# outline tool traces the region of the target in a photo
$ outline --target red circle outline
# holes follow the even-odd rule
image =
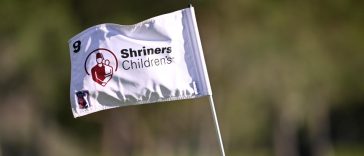
[[[86,58],[84,65],[85,73],[86,71],[87,75],[90,75],[87,70],[86,63],[87,65],[87,61],[91,54],[97,51],[102,50],[108,51],[110,53],[114,56],[116,62],[116,66],[115,71],[117,71],[118,65],[118,61],[115,54],[111,51],[107,49],[103,48],[98,48],[94,50],[93,50]]]

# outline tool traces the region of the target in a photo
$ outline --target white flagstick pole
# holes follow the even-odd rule
[[[202,48],[198,31],[197,24],[195,17],[194,9],[190,3],[189,7],[190,7],[188,14],[187,14],[189,18],[188,19],[190,23],[190,25],[193,30],[191,33],[196,37],[194,42],[198,43],[195,45],[194,46],[199,53],[200,55],[201,62],[203,62],[202,67],[202,68],[204,72],[204,76],[208,76],[205,79],[209,85],[208,75],[207,72],[206,67],[204,63],[205,61],[202,52]],[[209,101],[212,113],[213,118],[214,120],[216,133],[218,137],[219,147],[220,145],[220,151],[222,156],[225,156],[225,154],[222,139],[220,132],[219,126],[215,109],[214,102],[212,96],[212,95],[209,96]],[[211,94],[211,90],[210,89],[210,94]],[[195,38],[190,38],[193,39]]]
[[[218,140],[220,148],[221,155],[224,156],[225,156],[225,153],[222,139],[220,131],[217,117],[216,113],[213,99],[212,95],[209,96],[209,101],[212,113],[213,119],[214,119],[216,134],[218,136]]]

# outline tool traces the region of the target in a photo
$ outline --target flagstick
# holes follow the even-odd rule
[[[211,108],[212,114],[214,121],[215,125],[216,135],[218,136],[218,140],[220,148],[221,155],[224,156],[225,156],[224,148],[222,139],[220,131],[217,117],[216,113],[213,99],[212,95],[209,96],[209,101]]]

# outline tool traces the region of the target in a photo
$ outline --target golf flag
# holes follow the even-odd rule
[[[212,94],[209,81],[194,12],[194,8],[191,7],[170,13],[158,16],[133,25],[102,24],[91,27],[78,34],[69,40],[70,55],[71,61],[71,74],[70,97],[72,110],[74,117],[77,117],[102,110],[124,106],[194,98],[210,95]]]

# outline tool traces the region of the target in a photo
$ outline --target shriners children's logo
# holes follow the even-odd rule
[[[107,49],[102,48],[98,48],[91,52],[87,57],[85,61],[84,67],[87,74],[92,76],[92,80],[102,86],[106,86],[107,84],[112,78],[114,71],[116,72],[118,67],[118,61],[114,53],[111,51]]]

